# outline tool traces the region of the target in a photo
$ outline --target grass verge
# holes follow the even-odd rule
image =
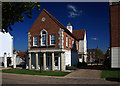
[[[64,76],[70,73],[70,72],[54,71],[42,71],[41,74],[39,70],[34,70],[20,69],[5,69],[1,71],[3,72],[1,73],[8,73],[21,74],[32,75],[36,75],[49,76]]]
[[[101,74],[101,78],[116,78],[120,79],[120,70],[103,70]]]

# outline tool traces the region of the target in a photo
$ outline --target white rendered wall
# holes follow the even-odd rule
[[[87,54],[87,41],[86,37],[86,33],[85,31],[84,42],[84,54]]]
[[[84,62],[87,62],[87,42],[86,33],[85,31],[84,42]]]
[[[85,31],[84,40],[79,40],[79,54],[84,54],[84,61],[87,62],[87,42],[86,33]],[[83,59],[79,59],[79,62],[83,62]]]
[[[111,50],[111,65],[112,63],[111,67],[114,68],[120,68],[120,47],[112,47]]]
[[[3,61],[2,57],[3,59],[4,57],[4,53],[8,54],[7,55],[7,57],[11,57],[13,57],[13,38],[9,33],[9,32],[6,33],[0,32],[0,57],[1,61],[0,60],[0,65],[1,67],[1,62],[4,62]],[[13,61],[10,63],[12,64],[13,62]],[[13,59],[11,58],[11,60]]]
[[[84,40],[79,40],[79,51],[82,55],[84,52]]]
[[[67,65],[71,66],[71,51],[68,51],[68,49],[65,53],[65,65]]]
[[[13,55],[13,37],[8,33],[6,33],[0,32],[0,57],[4,57],[4,53],[6,52],[7,53],[7,57],[12,57]]]

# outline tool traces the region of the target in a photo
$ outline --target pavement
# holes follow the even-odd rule
[[[101,72],[103,71],[99,70],[87,69],[80,69],[78,70],[77,70],[65,76],[65,77],[70,78],[78,78],[91,79],[100,79],[101,75]]]
[[[102,79],[100,78],[101,72],[100,70],[96,70],[84,69],[78,69],[80,70],[73,71],[73,72],[69,74],[64,77],[48,76],[32,75],[17,74],[1,73],[0,74],[2,74],[2,83],[5,84],[118,84],[118,82],[110,81],[106,81],[108,80]]]
[[[11,69],[9,68],[0,68],[0,70],[7,69]]]

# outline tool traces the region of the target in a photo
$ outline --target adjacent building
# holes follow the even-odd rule
[[[3,67],[4,64],[4,67],[7,67],[7,57],[10,57],[12,62],[11,61],[11,65],[13,65],[13,57],[12,59],[13,55],[13,35],[12,37],[8,31],[6,34],[5,30],[3,33],[0,29],[0,67]]]
[[[95,62],[96,58],[96,49],[88,49],[88,53],[87,62]]]
[[[111,67],[114,68],[120,68],[120,2],[114,2],[110,3],[110,43],[111,57]]]
[[[26,63],[27,53],[28,52],[23,52],[19,51],[18,53],[17,51],[16,60],[16,65],[22,65],[26,64],[25,61]]]
[[[87,48],[86,32],[84,28],[84,30],[73,30],[73,26],[69,23],[66,27],[64,26],[54,17],[47,11],[44,8],[36,20],[31,27],[28,32],[28,55],[26,67],[28,69],[40,69],[40,65],[43,70],[60,70],[62,71],[66,69],[66,66],[72,66],[77,65],[77,64],[79,60],[79,55],[84,55],[81,57],[85,60],[86,60]]]

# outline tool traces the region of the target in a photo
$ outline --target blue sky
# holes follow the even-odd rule
[[[14,31],[10,31],[14,38],[14,49],[18,50],[25,51],[27,50],[28,40],[27,36],[27,32],[30,28],[43,9],[43,8],[45,9],[51,14],[60,22],[65,26],[70,22],[73,26],[73,30],[82,29],[86,29],[87,35],[87,48],[89,49],[93,49],[97,47],[99,48],[105,53],[106,50],[109,45],[109,3],[105,2],[74,2],[70,3],[66,2],[51,2],[45,3],[47,2],[41,2],[40,5],[40,11],[37,11],[36,8],[33,12],[33,15],[31,19],[30,19],[25,16],[24,21],[25,22],[18,22],[16,23],[12,26],[13,30]]]

